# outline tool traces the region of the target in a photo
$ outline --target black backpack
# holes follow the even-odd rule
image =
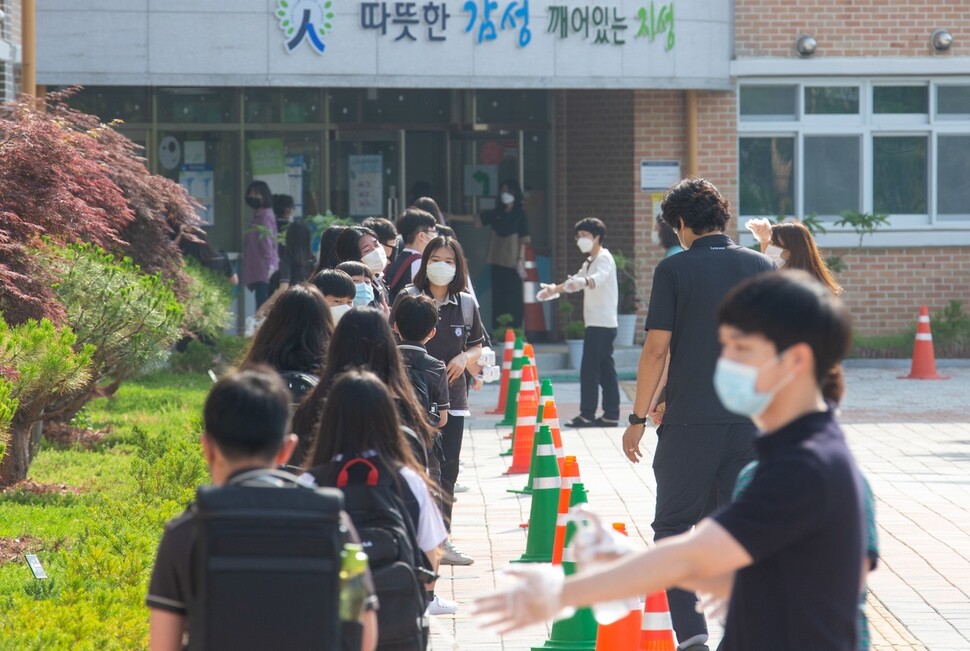
[[[191,566],[192,587],[188,606],[189,648],[208,651],[283,648],[340,650],[342,636],[339,615],[339,576],[344,538],[340,518],[343,497],[335,488],[317,489],[288,473],[260,468],[236,476],[225,486],[203,486],[198,489],[194,506],[194,535]]]
[[[433,428],[437,430],[440,417],[439,409],[437,403],[431,400],[428,384],[427,371],[435,365],[436,359],[426,353],[422,356],[401,355],[409,379],[417,398],[418,402],[429,416],[429,422]]]
[[[284,371],[277,372],[287,385],[292,398],[292,404],[295,406],[299,404],[305,395],[313,390],[317,385],[319,381],[319,377],[310,373],[299,371]]]
[[[398,293],[413,281],[410,272],[411,265],[422,257],[419,253],[405,253],[401,250],[385,271],[384,277],[387,282],[388,292],[388,303],[392,304]]]
[[[344,461],[336,461],[316,467],[310,471],[319,485],[339,488],[344,494],[344,507],[353,522],[367,554],[378,600],[378,651],[424,651],[428,642],[428,624],[425,612],[427,604],[424,583],[433,580],[426,557],[417,544],[415,528],[404,504],[405,496],[413,497],[404,479],[374,458],[357,457]]]

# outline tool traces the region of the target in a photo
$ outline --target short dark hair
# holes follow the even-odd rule
[[[457,294],[465,290],[467,285],[467,262],[462,248],[458,240],[452,237],[439,236],[432,239],[426,247],[422,255],[421,264],[413,279],[414,286],[424,292],[429,291],[430,287],[430,282],[427,277],[427,268],[430,258],[438,248],[450,247],[454,253],[456,270],[455,276],[448,286],[448,291],[452,294]]]
[[[423,294],[413,296],[405,294],[399,301],[395,309],[395,324],[403,340],[410,341],[421,341],[429,335],[436,326],[438,321],[438,310],[431,298]]]
[[[289,209],[295,209],[295,205],[293,197],[291,195],[283,194],[273,194],[273,209],[274,213],[278,219],[282,219],[284,212]]]
[[[413,243],[417,235],[424,229],[432,229],[438,226],[438,222],[432,214],[424,210],[417,207],[409,207],[397,218],[397,229],[401,236],[404,243],[407,244]]]
[[[848,311],[842,302],[826,287],[806,272],[799,270],[786,270],[760,274],[743,282],[729,293],[719,307],[718,318],[720,324],[731,326],[747,334],[758,334],[772,342],[779,353],[798,343],[807,343],[814,355],[816,380],[821,388],[825,379],[851,348],[851,323]]]
[[[382,217],[369,217],[361,223],[362,227],[368,228],[375,232],[379,241],[384,244],[392,240],[396,240],[398,233],[394,223],[387,219]]]
[[[226,458],[232,460],[256,457],[271,460],[279,451],[289,430],[291,394],[279,375],[266,365],[257,364],[245,369],[234,372],[219,380],[212,388],[205,402],[203,414],[205,431]]]
[[[344,272],[350,276],[363,276],[372,281],[374,280],[373,272],[365,265],[361,262],[352,260],[348,260],[337,265],[336,269]]]
[[[604,240],[606,232],[606,227],[603,221],[597,218],[591,217],[587,217],[576,222],[574,229],[574,233],[578,233],[580,231],[586,231],[594,235],[599,237],[601,242]]]
[[[261,207],[266,208],[273,206],[273,195],[266,181],[256,180],[251,182],[248,186],[244,196],[247,197],[254,191],[260,196],[261,202]]]
[[[333,296],[339,298],[354,298],[356,294],[356,290],[354,282],[348,273],[339,269],[324,269],[315,274],[312,278],[310,282],[315,286],[326,296]]]
[[[677,230],[680,226],[679,220],[683,219],[685,228],[689,228],[696,235],[724,230],[730,218],[729,205],[727,201],[710,181],[700,178],[687,178],[668,189],[661,205],[661,217],[672,229]]]
[[[438,223],[443,225],[444,221],[441,209],[435,200],[429,196],[420,196],[412,202],[411,207],[422,210],[432,215]]]

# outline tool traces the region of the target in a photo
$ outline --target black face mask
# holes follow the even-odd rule
[[[260,198],[256,197],[246,197],[246,204],[252,208],[257,209],[262,207],[262,202]]]

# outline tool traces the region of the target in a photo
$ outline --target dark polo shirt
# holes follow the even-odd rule
[[[739,498],[712,517],[752,556],[752,564],[736,573],[721,651],[856,651],[858,607],[866,537],[861,478],[840,428],[829,411],[804,416],[772,434],[760,436],[755,443],[759,464],[750,485]]]
[[[724,409],[714,391],[713,378],[716,363],[721,349],[718,339],[717,308],[727,293],[743,280],[756,274],[777,269],[767,256],[735,244],[726,234],[714,234],[699,238],[684,252],[661,260],[655,271],[645,328],[671,331],[670,360],[666,389],[666,409],[663,423],[672,425],[689,424],[748,423],[748,419],[733,414]]]

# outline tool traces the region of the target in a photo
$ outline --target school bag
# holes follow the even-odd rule
[[[409,271],[413,262],[421,259],[421,254],[416,252],[405,255],[401,252],[395,258],[388,267],[384,275],[385,279],[389,281],[387,284],[389,296],[388,299],[389,304],[392,303],[398,293],[413,281],[410,275]]]
[[[191,571],[192,588],[188,606],[189,649],[210,651],[282,648],[341,650],[341,629],[338,609],[340,585],[339,576],[344,539],[340,519],[342,496],[335,488],[316,488],[288,473],[259,468],[236,476],[223,486],[200,486],[194,505],[194,534]]]
[[[466,339],[473,326],[473,314],[475,306],[473,297],[468,292],[459,292],[458,298],[462,313]],[[404,288],[408,295],[413,296],[418,296],[422,294],[421,290],[412,284]]]
[[[287,385],[291,395],[293,406],[299,405],[305,395],[314,389],[317,385],[319,381],[319,377],[310,373],[299,371],[286,370],[277,372]]]
[[[439,409],[437,403],[431,400],[428,382],[427,373],[437,360],[426,353],[422,356],[402,355],[404,366],[419,403],[428,415],[429,422],[433,428],[437,429],[440,417]]]
[[[318,466],[310,471],[318,485],[336,487],[344,493],[344,508],[353,522],[366,552],[379,604],[378,615],[378,651],[425,651],[428,639],[428,623],[425,613],[427,604],[424,584],[434,578],[424,553],[418,546],[413,523],[405,505],[405,499],[413,497],[404,479],[374,457],[355,457]]]

